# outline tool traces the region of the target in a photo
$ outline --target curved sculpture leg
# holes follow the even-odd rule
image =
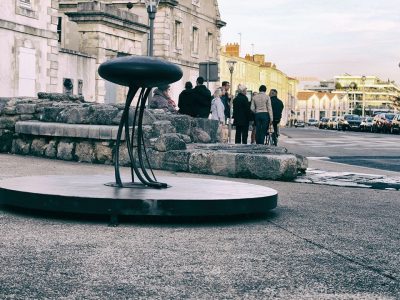
[[[134,97],[136,93],[139,88],[137,87],[131,87],[129,89],[125,105],[121,119],[118,129],[117,138],[114,156],[115,154],[114,161],[115,179],[118,186],[122,187],[123,186],[120,174],[119,167],[119,151],[121,142],[122,132],[124,126],[128,121],[129,123],[129,112],[130,106]],[[125,132],[125,137],[127,133],[129,136],[129,125],[128,128],[128,132]],[[126,127],[125,125],[125,130],[127,130]]]
[[[151,89],[151,88],[141,90],[133,119],[132,133],[130,133],[129,122],[129,112],[132,101],[139,88],[140,87],[130,86],[124,109],[119,126],[115,151],[115,160],[114,164],[115,170],[115,176],[116,182],[119,187],[123,187],[119,169],[119,152],[123,129],[125,129],[125,141],[127,146],[130,162],[132,182],[134,182],[134,174],[144,185],[155,188],[166,188],[167,184],[165,183],[157,182],[148,160],[143,135],[143,118],[146,102]],[[136,137],[137,156],[139,163],[139,168],[136,164],[135,156],[133,152],[135,137]],[[145,155],[147,161],[153,178],[148,174],[144,162],[143,155]],[[136,122],[137,124],[137,134],[136,131]]]
[[[157,188],[167,188],[167,184],[166,183],[156,182],[158,181],[152,179],[147,172],[144,162],[143,157],[143,153],[147,156],[143,135],[143,117],[147,98],[151,90],[149,87],[141,99],[139,99],[139,103],[138,104],[139,108],[138,129],[137,140],[138,152],[138,156],[140,167],[144,176],[145,176],[148,181],[147,185]],[[150,171],[151,170],[151,166],[149,166]]]

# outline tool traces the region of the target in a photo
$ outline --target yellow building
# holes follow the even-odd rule
[[[285,107],[282,116],[282,124],[286,124],[289,120],[294,119],[294,114],[296,103],[297,86],[298,82],[295,78],[290,77],[276,67],[276,65],[270,62],[265,62],[265,54],[246,55],[244,58],[239,56],[239,44],[236,43],[232,44],[228,44],[223,47],[220,54],[220,75],[221,81],[231,81],[231,75],[227,61],[233,60],[236,61],[232,75],[232,82],[233,91],[240,83],[245,85],[248,89],[249,96],[254,91],[258,91],[260,85],[265,84],[268,90],[275,89],[278,91],[278,96],[283,102]]]

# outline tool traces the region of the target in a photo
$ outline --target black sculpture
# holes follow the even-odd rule
[[[178,81],[183,75],[182,70],[177,66],[164,60],[158,59],[153,57],[139,56],[129,56],[112,59],[100,65],[98,72],[101,77],[111,82],[129,87],[124,109],[119,126],[115,148],[114,158],[115,178],[117,186],[122,187],[132,187],[135,182],[134,175],[146,186],[154,188],[166,188],[168,184],[157,181],[151,168],[146,151],[143,134],[143,117],[147,99],[152,88]],[[125,129],[125,141],[127,146],[130,162],[132,183],[123,183],[121,179],[119,167],[119,151],[123,129]],[[135,96],[141,88],[132,123],[132,133],[130,133],[129,122],[129,113],[130,107]],[[136,139],[138,166],[135,160],[133,148]],[[145,161],[150,171],[151,175],[146,170]],[[137,125],[137,133],[134,127]]]

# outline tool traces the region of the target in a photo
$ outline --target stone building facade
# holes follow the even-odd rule
[[[230,81],[230,73],[227,61],[232,60],[236,61],[232,75],[233,88],[236,88],[239,83],[246,85],[248,89],[249,99],[252,92],[254,91],[258,91],[260,85],[263,84],[267,86],[268,90],[275,89],[278,91],[278,96],[284,103],[285,108],[282,114],[282,124],[286,124],[290,120],[294,119],[295,115],[296,98],[298,81],[294,78],[287,75],[281,70],[277,68],[275,64],[267,61],[264,54],[247,55],[244,57],[240,57],[240,45],[236,43],[228,44],[223,47],[220,56],[220,68],[221,80]]]
[[[0,96],[36,96],[38,92],[53,92],[82,95],[88,101],[103,103],[117,103],[125,101],[126,89],[105,81],[98,76],[97,69],[100,64],[111,58],[128,55],[146,55],[148,50],[148,17],[143,0],[127,1],[101,0],[97,1],[79,0],[3,0],[0,15],[0,35],[2,39],[1,47],[3,55],[0,65],[2,69],[0,76]],[[220,20],[217,0],[181,0],[161,0],[156,14],[155,25],[154,56],[174,62],[183,69],[183,78],[172,86],[172,95],[176,100],[186,81],[195,81],[199,74],[199,63],[209,61],[218,62],[220,43],[220,28],[226,24]],[[134,7],[127,5],[130,1]]]

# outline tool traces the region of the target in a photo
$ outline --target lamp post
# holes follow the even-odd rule
[[[362,97],[362,117],[366,116],[365,115],[365,86],[366,76],[363,75],[361,78],[363,84]]]
[[[145,4],[147,9],[148,16],[150,21],[150,28],[149,41],[148,56],[153,56],[153,50],[154,30],[154,21],[157,10],[160,0],[145,0]]]
[[[355,109],[356,104],[355,99],[355,92],[354,90],[356,86],[355,82],[351,82],[349,86],[350,88],[353,92],[353,103],[351,111],[351,114],[353,114]],[[349,100],[350,102],[350,99]]]
[[[232,90],[233,84],[232,80],[233,76],[234,67],[237,62],[233,60],[228,60],[227,62],[230,73],[230,93],[231,97],[230,106],[229,120],[228,127],[228,142],[231,143],[231,138],[232,124],[233,106],[233,95]]]

